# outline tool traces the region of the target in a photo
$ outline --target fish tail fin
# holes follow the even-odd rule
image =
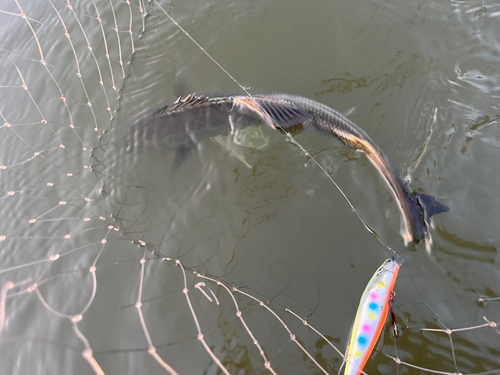
[[[411,236],[414,242],[418,242],[425,238],[425,234],[430,223],[430,219],[433,215],[449,211],[449,207],[440,203],[432,196],[408,191],[405,185],[405,197],[408,205],[409,211],[408,223]]]
[[[445,212],[447,212],[451,209],[447,206],[438,202],[434,196],[427,195],[423,194],[416,194],[418,202],[423,210],[425,223],[429,224],[430,218],[434,215]]]

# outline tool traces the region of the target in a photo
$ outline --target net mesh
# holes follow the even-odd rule
[[[273,136],[274,148],[262,151],[267,164],[235,168],[235,183],[242,189],[227,198],[223,185],[215,195],[209,190],[210,182],[221,176],[215,167],[226,156],[200,149],[202,157],[212,158],[210,163],[186,163],[184,173],[198,176],[193,180],[175,180],[168,172],[172,156],[150,153],[131,153],[124,145],[129,125],[147,110],[165,104],[164,95],[155,81],[174,82],[185,61],[176,61],[176,51],[199,58],[206,47],[195,43],[201,16],[221,9],[208,2],[175,4],[138,1],[103,1],[81,2],[49,0],[40,2],[4,1],[0,7],[1,55],[0,197],[2,217],[0,225],[0,367],[8,374],[45,373],[232,373],[337,373],[341,367],[353,309],[343,308],[346,295],[336,293],[333,304],[324,306],[325,296],[331,289],[342,289],[342,281],[332,276],[307,280],[282,260],[287,255],[268,252],[286,237],[263,243],[255,229],[278,215],[269,203],[284,206],[294,202],[313,182],[298,186],[287,181],[279,153],[291,147],[278,136]],[[403,268],[397,283],[396,311],[400,324],[410,323],[403,336],[394,340],[386,334],[375,358],[365,369],[367,373],[400,373],[481,374],[500,373],[500,297],[496,280],[500,280],[495,244],[477,245],[436,229],[443,239],[434,250],[436,261],[432,269]],[[229,200],[243,208],[229,218],[244,224],[229,232],[219,224],[226,216],[218,207]],[[221,2],[234,20],[258,11],[257,3]],[[421,23],[434,9],[431,2],[423,2],[415,11]],[[323,173],[303,167],[303,155],[296,153],[298,170],[316,178]],[[235,85],[222,66],[212,66],[217,76]],[[169,51],[171,64],[164,65],[156,50]],[[223,33],[224,26],[208,24],[203,32]],[[350,259],[335,259],[339,267],[348,267]],[[384,2],[374,6],[375,12],[384,12]],[[325,275],[335,271],[334,265],[323,268]],[[334,173],[336,164],[326,165],[325,170]],[[347,296],[354,306],[360,296]],[[145,100],[140,93],[153,91]],[[475,15],[486,8],[478,5]]]

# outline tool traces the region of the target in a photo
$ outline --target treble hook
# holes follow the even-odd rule
[[[409,319],[407,319],[407,324],[406,328],[401,328],[397,323],[394,307],[395,303],[394,302],[394,298],[396,294],[393,290],[390,294],[389,301],[388,300],[390,310],[391,318],[391,325],[390,329],[391,329],[390,333],[392,338],[394,339],[399,337],[402,333],[402,332],[410,327]]]

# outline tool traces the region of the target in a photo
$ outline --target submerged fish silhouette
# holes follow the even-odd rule
[[[273,128],[288,132],[304,129],[316,131],[321,134],[333,136],[349,146],[364,153],[385,179],[395,197],[402,214],[408,236],[404,238],[418,242],[424,238],[431,215],[449,211],[448,207],[437,202],[434,197],[410,191],[384,153],[364,131],[343,115],[328,106],[300,96],[283,93],[250,89],[247,95],[241,91],[199,96],[192,94],[184,98],[180,97],[175,102],[157,110],[151,116],[141,119],[131,126],[128,144],[131,149],[148,145],[158,150],[173,150],[177,152],[176,161],[182,161],[185,157],[186,153],[204,138],[223,135],[259,122],[264,122]]]

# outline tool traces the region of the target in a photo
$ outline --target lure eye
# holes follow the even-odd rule
[[[387,263],[391,263],[392,261],[393,260],[389,259],[388,258]]]

